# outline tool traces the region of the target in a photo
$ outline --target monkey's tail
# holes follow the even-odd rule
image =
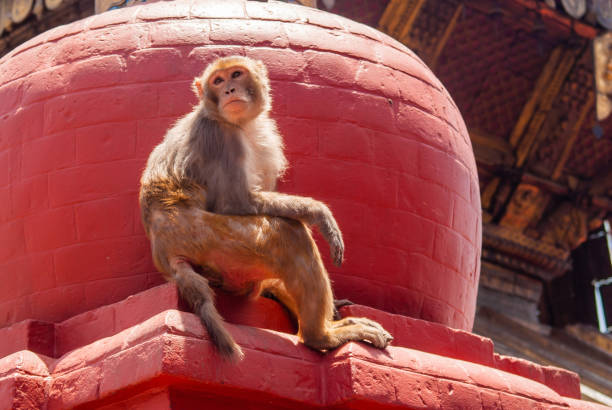
[[[180,262],[181,267],[177,267],[175,279],[179,292],[198,316],[208,332],[210,338],[217,350],[224,359],[234,362],[237,362],[243,359],[244,355],[240,347],[235,341],[224,325],[224,321],[214,306],[214,293],[208,283],[207,279],[197,274],[187,262]]]

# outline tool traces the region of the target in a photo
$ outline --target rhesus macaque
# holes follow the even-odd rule
[[[341,233],[329,207],[314,199],[273,192],[277,179],[287,167],[282,140],[275,123],[269,116],[270,104],[269,80],[263,63],[240,56],[220,58],[207,67],[203,74],[194,80],[193,86],[200,103],[168,131],[163,141],[152,151],[141,179],[140,202],[142,220],[151,243],[154,263],[168,281],[175,282],[182,296],[201,319],[218,351],[229,360],[240,360],[244,354],[223,325],[223,321],[215,307],[212,286],[228,292],[256,297],[264,292],[284,304],[297,319],[300,337],[307,346],[323,351],[332,349],[348,341],[368,341],[378,348],[385,348],[393,338],[378,323],[364,318],[333,319],[333,297],[329,279],[308,226],[315,225],[330,245],[333,260],[338,265],[342,263],[344,246]]]

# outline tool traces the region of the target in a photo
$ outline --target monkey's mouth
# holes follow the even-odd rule
[[[244,99],[239,98],[233,98],[224,103],[223,108],[240,109],[238,108],[247,103]]]

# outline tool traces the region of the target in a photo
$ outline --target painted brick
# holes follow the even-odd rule
[[[63,248],[56,251],[54,256],[58,285],[87,282],[97,279],[105,279],[140,273],[151,272],[151,265],[148,239],[140,237],[128,237],[83,243]]]
[[[82,285],[56,287],[55,288],[40,292],[31,294],[28,299],[31,312],[29,317],[35,317],[41,320],[52,322],[60,321],[72,316],[76,306],[85,306],[85,297],[84,290]]]
[[[465,167],[454,159],[454,155],[439,150],[424,144],[419,147],[418,156],[419,176],[425,180],[434,182],[442,185],[466,199],[470,199],[470,178]]]
[[[321,155],[330,158],[350,160],[358,161],[362,163],[368,163],[372,162],[372,151],[371,147],[372,143],[372,131],[366,129],[349,123],[342,123],[336,122],[319,124],[319,142]]]
[[[180,50],[172,48],[156,48],[154,49],[137,50],[133,52],[126,58],[127,68],[125,75],[125,82],[129,83],[138,82],[142,82],[144,78],[148,82],[169,81],[190,77],[183,72],[185,65],[178,63],[183,59]]]
[[[270,20],[290,22],[296,21],[300,19],[300,9],[297,9],[291,5],[281,4],[272,4],[274,5],[251,3],[253,2],[247,2],[245,6],[247,16],[253,19]]]
[[[188,80],[190,81],[183,81],[164,84],[160,84],[158,88],[158,96],[159,100],[158,113],[159,117],[181,117],[191,111],[198,104],[198,100],[191,87],[193,79]]]
[[[152,26],[149,34],[152,47],[185,46],[192,46],[195,44],[207,44],[211,41],[209,40],[210,26],[210,22],[206,20],[197,20],[175,21],[165,22],[161,21]]]
[[[74,407],[73,406],[97,399],[100,384],[101,372],[99,366],[91,366],[62,375],[59,375],[53,379],[49,389],[48,410],[57,410]]]
[[[80,164],[88,164],[116,160],[133,158],[135,150],[136,140],[136,122],[127,122],[123,123],[109,123],[88,127],[80,128],[75,131],[76,149],[76,161]]]
[[[190,14],[191,3],[185,2],[170,3],[160,2],[146,4],[146,7],[140,7],[136,19],[145,21],[150,20],[163,20],[168,19],[175,23],[177,19],[182,19]]]
[[[371,61],[388,66],[414,77],[418,78],[435,88],[442,89],[442,85],[429,69],[414,53],[407,49],[399,50],[397,48],[391,47],[385,44],[375,43],[373,50],[377,58]]]
[[[454,196],[446,188],[410,175],[401,175],[399,178],[399,205],[402,209],[407,210],[440,224],[447,226],[451,226]]]
[[[11,211],[12,195],[10,190],[8,186],[0,189],[0,223],[8,221],[11,216]]]
[[[22,98],[23,80],[17,80],[0,86],[0,115],[10,112],[14,111],[17,107]],[[0,62],[0,67],[2,66]]]
[[[283,137],[286,147],[285,152],[289,155],[298,154],[301,156],[314,156],[318,153],[319,141],[319,128],[326,126],[323,124],[314,124],[311,120],[298,119],[283,117],[278,117],[277,122],[278,128],[280,133]]]
[[[288,49],[268,48],[262,47],[252,48],[250,47],[246,49],[246,56],[264,62],[269,74],[269,78],[273,80],[291,80],[300,82],[304,80],[306,61],[305,53]]]
[[[386,97],[393,99],[401,98],[403,84],[399,82],[396,76],[401,75],[397,71],[379,64],[375,64],[367,61],[361,61],[360,66],[355,81],[355,85],[358,87],[377,94],[382,94]]]
[[[300,160],[292,164],[295,187],[299,186],[302,194],[315,195],[318,199],[325,200],[329,198],[341,198],[354,200],[363,203],[370,203],[375,206],[392,207],[397,205],[397,179],[393,172],[364,165],[334,160],[313,160],[304,161]]]
[[[11,221],[0,225],[0,262],[5,262],[13,258],[24,254],[25,249],[24,225],[22,220]]]
[[[382,245],[402,249],[408,252],[426,255],[431,255],[433,251],[435,230],[437,225],[432,222],[417,215],[404,211],[389,209],[387,213],[379,215],[377,226]]]
[[[360,118],[360,125],[366,127],[386,132],[397,133],[397,128],[394,117],[393,101],[387,98],[370,95],[353,91],[350,97],[351,104],[347,107],[350,118]]]
[[[452,213],[453,217],[453,221],[452,228],[474,244],[476,240],[476,227],[480,222],[479,214],[474,209],[471,204],[460,198],[456,197],[454,200]]]
[[[0,289],[0,300],[13,300],[32,293],[48,289],[55,286],[55,282],[53,272],[53,259],[51,253],[36,253],[21,257],[13,260],[3,265],[2,273],[0,273],[3,283],[2,289]]]
[[[126,63],[121,55],[106,55],[108,56],[93,57],[83,61],[76,62],[64,68],[66,75],[69,79],[69,89],[73,92],[77,90],[106,87],[118,84],[122,81],[126,74]]]
[[[26,217],[24,220],[24,227],[26,242],[26,248],[30,251],[37,251],[54,249],[76,242],[76,233],[73,208],[69,206],[50,210]]]
[[[1,134],[3,139],[6,138],[6,142],[0,142],[5,147],[13,146],[17,143],[41,137],[43,134],[43,121],[40,120],[43,118],[43,104],[35,104],[24,107],[20,107],[15,111],[0,119]]]
[[[418,169],[417,155],[419,143],[413,140],[408,139],[398,135],[380,132],[374,132],[372,139],[372,153],[374,157],[374,162],[377,166],[384,167],[403,172],[413,175],[417,175]]]
[[[237,55],[245,55],[245,47],[237,45],[213,45],[211,46],[202,46],[194,47],[188,55],[188,61],[186,62],[190,68],[190,72],[194,72],[194,76],[203,72],[206,67],[212,62],[218,58],[226,56]]]
[[[89,91],[57,97],[45,102],[44,127],[46,135],[66,129],[66,127],[75,128],[102,123],[127,121],[139,119],[155,117],[157,110],[157,93],[154,87],[149,84],[115,87],[111,93],[107,90],[97,90]],[[98,107],[104,107],[103,111]]]
[[[53,67],[48,69],[36,72],[29,75],[23,79],[23,104],[26,105],[42,101],[46,99],[60,95],[65,92],[67,85],[67,74],[63,69],[63,67]]]
[[[294,46],[330,52],[329,51],[375,62],[377,59],[375,48],[377,43],[369,39],[358,36],[345,32],[339,32],[335,30],[325,29],[310,25],[286,23],[283,27],[287,35],[290,44]]]
[[[52,170],[65,168],[75,163],[75,136],[73,131],[68,131],[27,142],[23,146],[22,173],[23,177],[29,177],[46,173]]]
[[[134,208],[138,206],[138,199],[136,193],[127,195],[83,203],[75,206],[75,214],[76,226],[79,242],[132,235],[133,230],[134,221]]]
[[[48,179],[47,175],[41,175],[34,177],[15,182],[10,186],[11,192],[10,201],[3,202],[4,206],[8,209],[10,203],[11,211],[11,215],[19,217],[48,209]]]
[[[177,119],[172,117],[168,117],[166,118],[148,119],[146,120],[138,121],[137,126],[136,147],[137,158],[148,158],[153,148],[161,142],[166,132],[173,124]]]
[[[449,325],[452,319],[453,315],[453,309],[449,305],[444,302],[437,299],[426,296],[424,296],[423,306],[419,317],[424,320],[442,324]]]
[[[58,65],[104,55],[129,53],[130,51],[145,48],[149,46],[148,34],[145,27],[141,27],[135,24],[120,24],[114,26],[91,30],[63,38],[54,43],[48,52],[49,58],[53,59],[54,64]]]
[[[435,242],[433,255],[435,260],[451,268],[456,271],[459,271],[461,263],[462,243],[465,240],[454,231],[450,229],[441,226],[437,226],[435,236]]]
[[[189,16],[200,18],[237,19],[246,17],[244,0],[228,0],[223,2],[219,2],[214,0],[204,0],[202,1],[194,2],[191,7]]]
[[[43,70],[52,65],[52,58],[54,45],[50,44],[39,44],[34,47],[23,51],[18,54],[18,58],[5,58],[2,62],[3,82],[8,82],[25,76],[34,72]]]
[[[113,195],[137,191],[139,178],[145,163],[141,160],[125,160],[84,166],[62,170],[49,175],[49,194],[51,207],[103,198]]]
[[[8,149],[7,151],[1,152],[0,153],[0,164],[5,164],[8,166],[1,166],[0,169],[0,187],[6,187],[9,183],[9,172],[8,168],[9,158],[9,154]]]
[[[214,42],[230,42],[234,44],[240,44],[252,46],[258,45],[278,47],[287,47],[289,44],[283,29],[282,23],[260,20],[212,20],[211,25],[210,39]]]
[[[329,85],[336,87],[347,87],[352,89],[357,81],[357,75],[360,67],[359,60],[353,58],[341,56],[331,53],[309,50],[305,50],[304,55],[307,65],[306,70],[308,74],[309,82],[316,84]]]
[[[92,309],[98,306],[119,301],[142,290],[151,287],[148,273],[155,269],[150,261],[146,261],[143,270],[147,272],[135,274],[127,273],[127,276],[90,282],[85,285],[86,309]],[[122,319],[117,317],[118,313],[115,318],[118,322]],[[132,314],[127,313],[123,313],[124,316]]]

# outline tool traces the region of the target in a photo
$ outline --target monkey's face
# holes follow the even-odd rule
[[[256,84],[249,70],[239,65],[235,65],[230,67],[214,71],[207,80],[207,84],[208,92],[206,98],[210,99],[216,106],[218,113],[227,121],[238,125],[246,123],[256,117],[262,110],[261,103],[259,100]]]

